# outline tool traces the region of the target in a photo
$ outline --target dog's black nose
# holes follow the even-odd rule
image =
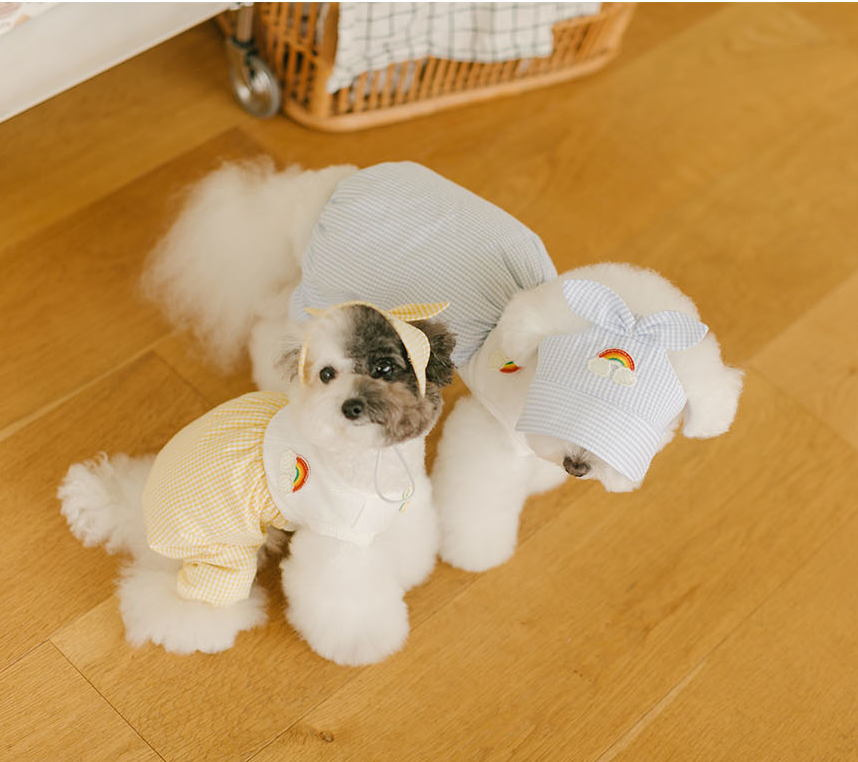
[[[345,401],[342,406],[343,415],[350,420],[354,420],[360,417],[364,410],[364,402],[358,398],[350,398]]]
[[[582,460],[574,459],[567,456],[564,458],[563,465],[568,474],[579,478],[585,476],[590,470],[590,465]]]

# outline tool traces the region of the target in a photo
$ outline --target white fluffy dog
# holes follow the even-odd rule
[[[257,556],[269,527],[292,532],[288,555],[281,565],[289,621],[318,653],[341,664],[356,665],[378,661],[402,646],[409,629],[404,593],[431,573],[438,548],[438,526],[424,465],[424,436],[441,412],[441,388],[452,380],[452,338],[439,321],[413,319],[408,322],[411,339],[416,335],[425,354],[416,359],[401,338],[402,325],[374,307],[354,304],[327,311],[279,338],[278,385],[290,393],[258,392],[227,402],[185,427],[153,458],[105,457],[72,466],[59,488],[62,510],[74,534],[87,545],[103,544],[109,552],[124,551],[133,555],[119,586],[120,609],[130,643],[151,641],[172,652],[216,652],[231,646],[237,633],[263,622],[266,599],[254,581]]]
[[[580,336],[592,323],[571,309],[563,294],[563,285],[573,279],[601,283],[616,292],[634,314],[644,316],[670,309],[697,320],[699,315],[693,301],[656,272],[618,263],[603,263],[574,269],[549,282],[512,297],[499,324],[465,368],[458,369],[473,395],[459,400],[446,420],[433,475],[436,505],[442,520],[442,557],[450,563],[473,572],[488,569],[509,559],[516,546],[519,514],[527,496],[553,489],[568,477],[599,480],[607,491],[622,492],[639,488],[643,477],[631,478],[579,443],[557,436],[522,431],[519,424],[538,365],[537,358],[544,341],[551,336]],[[710,331],[700,342],[682,351],[666,352],[684,390],[686,402],[660,433],[657,450],[669,443],[680,423],[684,436],[707,438],[726,433],[734,419],[742,386],[742,372],[722,363],[718,341]],[[520,370],[508,376],[498,370],[509,357]],[[469,478],[463,478],[461,464],[467,458]]]
[[[553,422],[550,409],[531,398],[541,356],[558,343],[550,337],[582,337],[595,326],[564,293],[568,281],[587,281],[610,289],[609,300],[619,301],[630,323],[667,311],[680,312],[705,332],[692,301],[659,274],[629,265],[609,263],[579,268],[558,277],[538,238],[512,218],[464,190],[415,165],[396,175],[379,199],[370,198],[358,179],[371,173],[340,165],[319,171],[274,171],[269,165],[226,165],[194,187],[177,221],[154,254],[147,283],[175,323],[192,328],[225,367],[249,345],[255,383],[261,388],[277,388],[279,376],[274,363],[284,323],[300,319],[300,309],[339,293],[369,299],[373,290],[396,302],[447,299],[453,303],[447,316],[458,343],[452,359],[473,395],[459,400],[445,426],[433,475],[435,503],[441,519],[441,556],[453,565],[477,572],[508,560],[515,547],[519,514],[528,495],[553,488],[568,477],[599,480],[610,492],[637,488],[653,453],[668,442],[681,421],[685,436],[710,437],[726,432],[734,419],[742,384],[742,372],[723,364],[714,334],[662,350],[681,386],[681,405],[667,425],[659,425],[646,444],[642,467],[622,468],[611,447],[597,448],[563,434],[576,428],[562,396]],[[398,249],[413,260],[411,269],[399,270]],[[463,293],[477,304],[467,315],[460,311],[470,306],[453,297]],[[529,406],[532,425],[522,431],[518,422]],[[609,365],[602,375],[618,383],[622,376]]]

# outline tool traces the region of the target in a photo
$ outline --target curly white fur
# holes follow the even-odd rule
[[[176,591],[176,576],[181,564],[175,561],[164,568],[152,568],[136,560],[123,569],[118,588],[121,613],[128,642],[138,647],[149,641],[172,653],[186,654],[195,652],[216,653],[231,647],[238,633],[262,624],[266,621],[266,595],[258,585],[254,585],[248,598],[226,606],[219,607],[180,597]]]
[[[103,545],[109,553],[127,552],[139,555],[148,552],[142,514],[136,508],[155,456],[132,458],[124,454],[118,454],[110,458],[103,453],[96,458],[70,467],[58,490],[58,496],[62,503],[61,511],[75,536],[87,547]]]
[[[192,330],[210,350],[210,356],[224,368],[231,366],[244,350],[259,308],[299,274],[301,258],[319,211],[340,180],[357,170],[351,166],[336,166],[317,171],[301,171],[298,166],[277,174],[268,161],[227,164],[191,188],[179,217],[153,252],[146,268],[143,284],[146,292],[160,303],[173,323]]]

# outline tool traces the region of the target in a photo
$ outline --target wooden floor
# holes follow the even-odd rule
[[[309,760],[376,762],[475,760],[809,762],[858,759],[858,32],[856,6],[640,6],[619,60],[586,80],[378,130],[341,136],[309,132],[282,118],[256,122],[232,104],[219,36],[212,23],[198,27],[0,126],[0,470],[0,758],[17,762],[199,762]],[[660,270],[695,298],[730,362],[746,368],[746,388],[733,431],[717,440],[675,442],[657,459],[641,491],[611,496],[592,483],[571,483],[526,505],[515,558],[496,570],[476,576],[439,564],[431,579],[408,596],[413,629],[405,650],[378,666],[341,668],[316,657],[285,623],[275,575],[264,577],[272,599],[270,623],[222,655],[181,657],[126,645],[113,591],[119,560],[75,541],[60,516],[54,490],[67,465],[100,451],[142,453],[162,445],[176,429],[214,404],[250,388],[247,370],[226,379],[200,361],[187,338],[172,333],[135,290],[143,256],[171,219],[181,188],[225,159],[262,154],[310,166],[416,159],[504,207],[540,234],[561,269],[601,260],[627,260]]]

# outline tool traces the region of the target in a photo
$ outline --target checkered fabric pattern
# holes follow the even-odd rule
[[[558,276],[555,268],[538,236],[503,210],[421,165],[409,162],[379,164],[358,172],[339,183],[319,219],[302,259],[302,280],[294,292],[288,309],[291,321],[307,319],[306,308],[324,308],[354,299],[365,300],[385,311],[404,303],[450,303],[442,318],[457,340],[451,356],[456,367],[464,366],[496,326],[508,302],[517,291],[530,289]]]
[[[601,3],[553,3],[479,2],[469,3],[382,2],[378,3],[340,3],[337,48],[333,72],[325,85],[331,93],[348,86],[362,73],[379,70],[393,63],[415,60],[430,56],[451,60],[490,62],[550,56],[553,45],[552,27],[559,20],[598,13]]]
[[[448,301],[430,304],[415,303],[398,306],[388,310],[382,309],[368,302],[357,300],[352,300],[327,309],[306,308],[310,315],[322,315],[331,310],[360,305],[374,309],[385,317],[397,333],[402,341],[416,377],[421,395],[425,395],[426,385],[425,372],[431,352],[429,340],[421,330],[407,323],[415,321],[428,319],[437,315],[449,306]],[[302,383],[306,383],[306,374],[305,369],[308,347],[306,339],[299,355],[298,372]]]
[[[143,506],[149,546],[160,555],[185,561],[177,580],[177,590],[182,597],[222,606],[247,598],[256,573],[256,552],[263,543],[267,526],[285,528],[287,523],[271,498],[263,465],[262,447],[265,430],[271,420],[289,401],[284,394],[260,392],[245,395],[221,405],[185,427],[158,454],[144,491]]]
[[[608,287],[592,281],[570,280],[563,283],[563,291],[571,310],[591,322],[591,326],[580,334],[548,336],[539,345],[537,370],[529,388],[525,406],[516,427],[519,431],[557,436],[590,450],[632,481],[642,480],[669,426],[685,406],[686,396],[666,351],[681,351],[697,344],[709,330],[704,324],[683,313],[668,310],[641,317],[633,314],[619,296]]]

